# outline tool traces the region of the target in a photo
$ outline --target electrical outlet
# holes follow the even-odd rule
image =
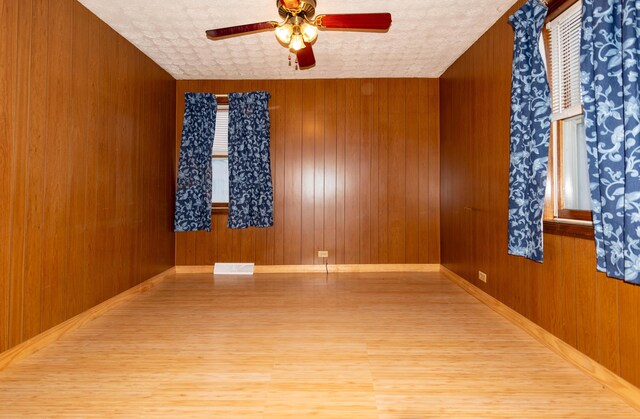
[[[321,258],[328,258],[329,256],[329,252],[327,251],[318,251],[318,257]]]
[[[482,282],[487,283],[487,276],[485,272],[479,271],[478,273],[478,277]]]

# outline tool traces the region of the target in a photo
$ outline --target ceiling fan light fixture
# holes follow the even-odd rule
[[[304,70],[312,68],[317,64],[313,50],[313,45],[317,39],[320,30],[334,30],[347,31],[351,30],[379,32],[387,32],[392,25],[391,13],[360,13],[316,15],[316,0],[275,0],[282,22],[270,21],[206,30],[207,39],[216,41],[231,37],[274,30],[276,39],[283,47],[289,47],[289,65],[292,66],[292,57],[295,56],[296,68]]]
[[[316,39],[318,35],[318,29],[313,24],[306,22],[305,22],[300,27],[303,38],[305,42],[310,43],[314,42]]]
[[[293,27],[290,23],[285,23],[278,26],[275,30],[275,34],[278,40],[284,44],[288,44],[291,42],[293,33]]]
[[[295,32],[292,36],[289,46],[293,51],[298,51],[306,47],[305,46],[303,35],[299,32]]]

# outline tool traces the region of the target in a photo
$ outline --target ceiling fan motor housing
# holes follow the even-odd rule
[[[315,14],[316,2],[315,0],[299,0],[299,8],[293,9],[287,8],[283,0],[276,0],[276,4],[278,8],[279,15],[285,20],[291,13],[289,12],[295,10],[297,14],[304,15],[307,19],[312,19]]]

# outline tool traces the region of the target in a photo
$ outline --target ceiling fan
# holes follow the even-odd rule
[[[283,20],[282,22],[269,21],[244,25],[214,29],[206,31],[207,37],[213,40],[266,31],[274,30],[278,41],[296,55],[296,68],[305,69],[312,67],[317,63],[311,46],[316,41],[319,30],[364,31],[387,32],[391,25],[391,13],[341,14],[315,15],[316,0],[275,0],[278,11]],[[291,54],[288,62],[291,66]]]

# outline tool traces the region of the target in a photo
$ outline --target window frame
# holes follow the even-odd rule
[[[212,214],[227,214],[229,206],[228,202],[211,202],[211,208]],[[228,95],[216,95],[216,100],[218,105],[223,105],[228,106],[229,102]],[[228,161],[228,154],[224,155],[216,154],[212,150],[211,158],[227,158]]]
[[[562,125],[564,120],[583,114],[582,110],[579,114],[575,111],[556,120],[552,121],[549,152],[549,164],[543,221],[544,232],[547,233],[589,239],[593,240],[592,211],[576,210],[564,208],[564,184],[562,174]],[[545,21],[545,27],[543,31],[543,39],[547,63],[551,63],[549,33],[546,29],[546,25],[559,16],[580,0],[548,0],[548,15]],[[550,73],[549,82],[551,87]]]
[[[545,21],[545,25],[552,20],[553,20],[569,8],[574,4],[580,0],[548,0],[547,4],[548,10],[547,17]]]

